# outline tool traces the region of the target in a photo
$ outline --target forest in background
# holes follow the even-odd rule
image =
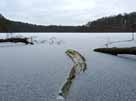
[[[120,14],[112,16],[105,17],[98,19],[94,21],[90,21],[87,23],[83,25],[79,26],[64,26],[52,25],[48,25],[48,26],[32,24],[26,23],[15,21],[10,20],[5,17],[1,14],[0,15],[0,32],[32,32],[136,32],[136,12],[134,12],[127,14],[128,13],[122,14]]]

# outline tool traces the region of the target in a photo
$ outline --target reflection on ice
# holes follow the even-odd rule
[[[38,40],[36,39],[35,38],[34,43],[39,44],[44,44],[55,45],[59,45],[64,44],[64,41],[60,39],[58,39],[55,37],[50,37],[52,38],[42,40]]]

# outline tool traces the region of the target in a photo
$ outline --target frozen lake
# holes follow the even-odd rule
[[[71,89],[66,101],[136,101],[136,56],[123,55],[119,56],[115,56],[99,53],[93,52],[93,48],[105,47],[104,44],[110,41],[127,40],[131,39],[131,33],[28,33],[22,33],[22,35],[27,36],[34,36],[34,40],[39,40],[35,45],[30,45],[16,44],[18,45],[8,43],[6,44],[0,44],[0,101],[57,101],[56,97],[60,88],[64,82],[68,75],[73,63],[65,53],[66,49],[74,49],[78,51],[86,58],[87,62],[87,68],[86,72],[78,76],[74,82]],[[111,45],[111,47],[127,47],[129,46],[136,47],[136,40],[131,42],[117,43]]]

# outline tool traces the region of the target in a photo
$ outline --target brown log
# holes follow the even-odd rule
[[[132,47],[128,48],[129,47],[123,48],[118,48],[114,47],[112,48],[100,48],[94,49],[95,52],[99,52],[113,55],[124,54],[129,54],[136,55],[136,47]]]
[[[22,43],[29,44],[33,44],[33,42],[29,42],[28,39],[30,38],[8,38],[4,39],[0,39],[0,43],[8,42],[17,43]]]

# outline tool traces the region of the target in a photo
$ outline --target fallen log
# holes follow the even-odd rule
[[[128,48],[129,47],[123,48],[118,48],[114,47],[112,48],[100,48],[94,49],[95,52],[99,52],[113,55],[123,54],[127,54],[136,55],[136,47],[132,47]]]
[[[22,43],[29,44],[33,44],[33,42],[31,42],[30,43],[29,38],[8,38],[4,39],[0,39],[0,43],[8,42],[17,43]]]

